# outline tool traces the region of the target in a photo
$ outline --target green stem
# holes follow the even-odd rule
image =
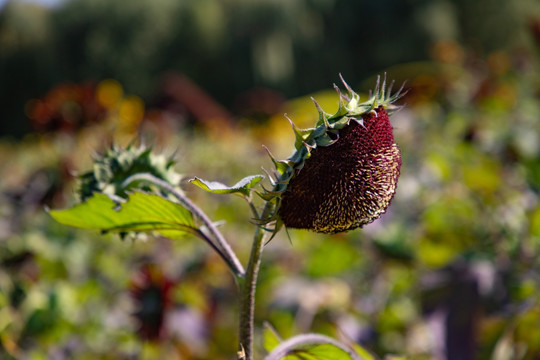
[[[128,177],[122,184],[123,188],[135,181],[146,181],[164,189],[177,198],[183,206],[187,209],[206,226],[210,234],[215,241],[217,246],[213,246],[224,259],[238,281],[245,276],[245,270],[232,249],[224,237],[214,224],[203,211],[199,208],[187,197],[181,192],[168,183],[160,179],[149,173],[140,173]]]
[[[262,255],[263,248],[267,238],[271,233],[266,230],[261,226],[257,226],[254,236],[251,252],[245,276],[239,283],[240,295],[240,315],[239,338],[239,358],[243,360],[253,360],[253,343],[254,321],[255,297],[257,281]],[[264,219],[269,216],[273,208],[272,202],[267,202],[259,219]]]

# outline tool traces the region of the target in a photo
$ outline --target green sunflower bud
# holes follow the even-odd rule
[[[395,193],[401,165],[401,153],[394,140],[389,114],[399,108],[393,103],[402,96],[402,88],[393,95],[385,89],[385,83],[378,80],[374,93],[366,102],[360,103],[359,96],[342,80],[349,94],[345,96],[336,88],[340,96],[340,106],[335,115],[326,114],[315,101],[319,113],[319,120],[315,128],[300,130],[293,126],[296,136],[296,151],[289,159],[282,161],[273,160],[276,165],[276,181],[273,191],[268,193],[271,198],[276,199],[277,221],[290,228],[307,229],[324,233],[335,233],[355,229],[373,221],[386,211]]]
[[[163,155],[156,155],[152,153],[152,149],[144,146],[137,146],[130,145],[126,149],[114,146],[106,151],[103,155],[98,155],[94,160],[94,165],[92,170],[80,176],[81,184],[78,190],[79,196],[81,201],[85,201],[95,193],[103,193],[112,197],[126,198],[128,191],[136,189],[147,191],[151,191],[150,185],[144,182],[136,181],[125,184],[125,180],[132,175],[143,173],[148,173],[168,183],[174,187],[178,186],[181,179],[181,175],[174,171],[174,160],[168,159]]]

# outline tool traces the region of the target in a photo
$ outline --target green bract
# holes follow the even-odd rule
[[[147,182],[135,181],[126,184],[124,181],[134,174],[148,173],[166,182],[176,188],[181,179],[181,175],[174,171],[174,160],[166,158],[164,155],[157,155],[152,152],[152,148],[131,145],[124,149],[116,146],[114,146],[103,154],[95,157],[92,170],[80,176],[81,184],[78,192],[81,201],[85,201],[95,193],[102,193],[113,197],[117,196],[126,199],[128,190],[138,189],[146,191],[152,190]]]

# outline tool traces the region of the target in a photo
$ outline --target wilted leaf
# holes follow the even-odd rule
[[[225,194],[240,193],[244,195],[249,195],[249,190],[262,180],[265,177],[262,175],[253,175],[244,178],[232,186],[228,186],[222,183],[218,182],[210,182],[196,177],[189,181],[199,187],[209,192],[217,194]]]
[[[174,239],[197,230],[193,221],[191,212],[179,204],[168,200],[158,195],[138,192],[129,195],[127,202],[118,205],[105,195],[97,193],[85,202],[64,210],[49,210],[50,215],[62,224],[87,229],[96,229],[108,232],[157,232],[167,237]]]

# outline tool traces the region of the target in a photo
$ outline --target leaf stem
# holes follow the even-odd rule
[[[260,216],[258,210],[255,205],[252,198],[252,194],[250,192],[250,195],[245,197],[245,199],[247,202],[255,219],[259,220],[260,218]]]
[[[236,277],[237,281],[240,281],[245,275],[245,270],[232,249],[224,237],[214,224],[203,211],[199,208],[187,197],[180,191],[175,188],[170,184],[160,179],[149,173],[139,173],[131,176],[124,180],[121,186],[125,187],[135,181],[146,181],[164,189],[170,193],[178,199],[180,203],[205,225],[210,234],[217,243],[217,245],[211,246],[217,250],[218,248],[222,251],[218,251]],[[205,236],[207,241],[210,240]]]

